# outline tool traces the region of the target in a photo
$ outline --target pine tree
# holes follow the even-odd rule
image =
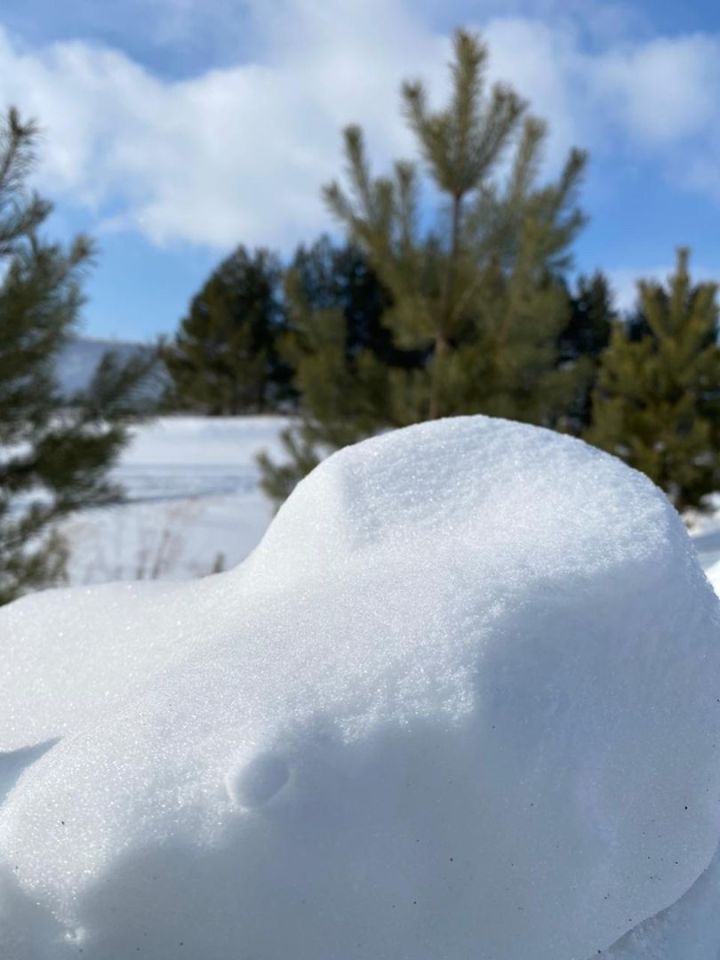
[[[79,236],[68,248],[46,241],[39,232],[50,212],[50,204],[26,190],[27,178],[35,160],[36,125],[22,122],[14,109],[0,122],[0,259],[3,279],[0,285],[0,529],[0,603],[8,602],[27,590],[62,580],[67,549],[57,531],[57,521],[71,510],[117,498],[118,492],[105,477],[126,439],[126,425],[140,414],[136,401],[137,387],[147,373],[147,362],[136,359],[123,366],[111,357],[105,357],[88,389],[64,405],[54,375],[54,362],[74,328],[82,302],[82,277],[93,253],[88,239]]]
[[[276,256],[263,248],[251,254],[240,245],[212,274],[192,301],[188,315],[183,319],[174,341],[164,349],[164,358],[172,380],[169,405],[212,415],[233,415],[250,411],[263,412],[269,405],[276,404],[285,391],[290,372],[278,359],[276,341],[284,326],[284,316],[280,300],[280,265]]]
[[[377,274],[392,301],[382,317],[395,349],[421,361],[390,369],[382,380],[386,393],[382,414],[367,431],[455,414],[480,412],[552,425],[578,392],[577,364],[559,364],[559,337],[570,321],[570,299],[562,276],[569,263],[569,247],[584,220],[574,201],[586,157],[572,150],[556,182],[539,186],[538,173],[546,129],[512,90],[500,85],[485,89],[486,48],[476,37],[463,31],[456,33],[450,102],[445,109],[433,111],[421,83],[405,83],[402,93],[404,111],[430,179],[424,181],[416,164],[396,162],[392,176],[372,176],[361,130],[353,125],[344,131],[348,188],[334,182],[323,191],[327,204]],[[362,372],[374,391],[380,383],[375,363]],[[430,197],[440,198],[437,214],[429,218],[426,207]],[[299,444],[301,466],[308,462],[308,445]],[[307,311],[303,321],[310,326],[318,321]],[[334,447],[335,439],[325,435],[326,449]],[[319,437],[323,423],[312,432]]]
[[[703,506],[706,495],[720,488],[720,349],[717,344],[717,285],[710,283],[692,284],[688,269],[689,251],[680,249],[674,274],[669,277],[667,286],[647,280],[639,284],[640,317],[643,321],[630,330],[622,323],[615,323],[609,347],[602,359],[598,384],[593,394],[592,425],[585,436],[589,441],[623,459],[646,474],[665,491],[678,510]]]
[[[398,162],[393,178],[371,176],[360,129],[351,126],[344,134],[350,190],[333,182],[324,193],[331,210],[363,248],[394,298],[394,308],[388,320],[399,346],[430,350],[425,396],[414,420],[476,410],[544,423],[559,402],[563,377],[557,375],[557,335],[567,322],[569,303],[558,273],[568,262],[567,248],[584,220],[573,203],[585,156],[573,150],[557,182],[540,188],[536,180],[546,127],[526,113],[525,106],[511,89],[497,85],[488,93],[485,88],[486,49],[477,38],[460,30],[456,35],[450,105],[439,111],[431,111],[423,85],[409,82],[403,86],[404,108],[431,180],[423,191],[416,166]],[[441,199],[441,209],[430,229],[425,228],[419,212],[421,194],[435,192]],[[510,151],[513,157],[504,185],[497,184],[498,168]]]

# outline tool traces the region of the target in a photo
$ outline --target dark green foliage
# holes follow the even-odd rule
[[[299,246],[285,275],[286,302],[291,312],[294,308],[312,311],[339,308],[343,314],[345,352],[349,359],[368,349],[379,359],[393,366],[416,366],[422,364],[423,357],[398,349],[394,344],[392,334],[384,320],[384,315],[391,305],[391,295],[370,265],[367,257],[359,247],[350,242],[338,246],[333,244],[329,237],[323,235],[311,247]],[[296,315],[295,322],[290,324],[290,331],[302,337],[302,325]]]
[[[576,393],[555,425],[578,435],[589,427],[591,416],[592,392],[596,383],[601,355],[608,346],[613,325],[617,320],[617,313],[613,307],[612,294],[607,279],[598,271],[590,277],[581,276],[570,302],[570,321],[559,338],[559,361],[561,365],[574,365],[577,381]]]
[[[572,295],[570,321],[560,337],[560,357],[562,361],[575,360],[582,356],[599,357],[608,345],[613,325],[617,318],[617,313],[613,305],[612,291],[603,272],[597,271],[591,277],[581,276],[577,282],[576,292]]]
[[[280,265],[277,257],[263,248],[251,254],[242,245],[213,272],[193,301],[174,341],[162,351],[172,382],[168,405],[212,415],[231,415],[253,411],[261,412],[274,405],[286,394],[290,371],[278,358],[276,343],[284,328],[284,315],[280,301]]]
[[[54,377],[54,361],[75,325],[82,299],[81,282],[92,253],[91,244],[81,236],[68,248],[46,242],[38,232],[50,211],[50,205],[25,190],[26,178],[34,162],[35,125],[22,122],[12,109],[0,124],[0,256],[4,277],[0,287],[0,604],[29,589],[61,580],[66,550],[56,530],[56,521],[73,509],[110,500],[119,493],[106,481],[106,473],[126,439],[125,425],[140,413],[132,396],[148,368],[140,362],[124,366],[106,357],[87,392],[76,395],[71,405],[63,404]]]
[[[416,164],[397,162],[392,176],[372,176],[360,128],[352,126],[344,131],[348,187],[333,182],[323,191],[329,207],[377,275],[390,300],[381,318],[389,353],[361,351],[351,372],[341,356],[348,339],[347,319],[336,311],[303,309],[293,321],[313,345],[312,389],[309,364],[297,384],[306,403],[309,389],[328,392],[319,406],[313,398],[288,452],[302,470],[317,457],[316,445],[327,450],[382,428],[455,414],[481,412],[549,425],[556,422],[578,394],[584,371],[574,361],[560,364],[559,338],[570,322],[570,299],[562,275],[569,262],[569,247],[584,220],[574,200],[586,158],[573,150],[555,183],[538,184],[538,172],[545,131],[513,91],[501,86],[485,89],[486,50],[476,37],[461,31],[456,34],[450,102],[444,110],[432,111],[421,83],[407,83],[403,88],[403,108],[430,180],[424,184]],[[440,206],[432,219],[420,214],[420,197],[437,196]],[[339,426],[349,414],[353,421],[350,437]]]
[[[281,464],[273,464],[266,455],[260,458],[264,490],[278,502],[284,500],[296,483],[317,464],[324,454],[368,435],[378,422],[388,418],[387,401],[390,366],[423,362],[396,349],[382,318],[389,301],[388,295],[362,253],[352,245],[335,247],[326,236],[308,248],[299,247],[285,277],[285,300],[289,318],[289,328],[280,345],[281,353],[295,372],[294,385],[302,397],[301,423],[285,431],[283,438],[288,460]]]
[[[603,358],[598,384],[593,396],[593,422],[585,437],[645,473],[665,491],[678,509],[703,506],[704,497],[720,487],[720,350],[717,344],[717,287],[710,283],[692,284],[688,271],[688,251],[679,250],[675,273],[669,278],[667,286],[653,282],[639,283],[640,321],[632,329],[615,322],[609,347]]]

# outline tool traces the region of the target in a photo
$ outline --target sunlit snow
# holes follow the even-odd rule
[[[11,960],[152,958],[342,960],[587,960],[625,936],[612,956],[711,960],[720,941],[708,932],[705,953],[668,953],[668,930],[691,930],[709,895],[689,891],[711,861],[720,833],[720,626],[717,602],[681,521],[662,494],[640,475],[578,441],[532,427],[477,417],[435,422],[376,438],[332,456],[295,490],[252,555],[233,571],[190,583],[128,583],[38,594],[0,610],[0,787],[0,935]],[[699,881],[715,895],[713,873]]]

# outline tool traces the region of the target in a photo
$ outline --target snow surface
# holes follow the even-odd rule
[[[136,427],[111,477],[126,490],[126,502],[114,506],[76,512],[62,527],[71,547],[67,575],[72,586],[121,580],[197,578],[221,567],[227,569],[242,561],[260,540],[272,517],[272,506],[260,490],[256,455],[265,449],[281,458],[279,436],[288,420],[276,416],[258,417],[212,418],[173,415]]]
[[[698,880],[687,894],[666,910],[643,923],[626,935],[608,951],[603,953],[604,960],[716,960],[720,954],[720,918],[718,914],[718,903],[720,896],[720,857],[716,854],[709,868]]]
[[[584,960],[631,932],[609,956],[710,960],[716,953],[667,953],[668,928],[688,944],[696,921],[709,918],[716,885],[713,869],[686,894],[711,861],[720,833],[719,606],[679,517],[649,480],[577,440],[518,424],[475,417],[429,423],[368,441],[332,456],[296,489],[249,560],[233,571],[187,584],[133,583],[36,594],[0,610],[0,795],[0,932],[11,960],[150,957],[403,960]],[[708,952],[720,944],[707,929]]]

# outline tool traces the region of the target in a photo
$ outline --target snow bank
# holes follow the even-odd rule
[[[439,960],[566,960],[590,957],[681,897],[709,864],[720,832],[718,605],[677,515],[647,479],[580,442],[534,428],[476,417],[427,424],[371,440],[330,457],[294,492],[251,557],[238,569],[188,585],[128,584],[31,596],[0,611],[0,774],[6,797],[0,812],[0,919],[13,960],[83,955],[96,960],[257,957],[300,960]]]

